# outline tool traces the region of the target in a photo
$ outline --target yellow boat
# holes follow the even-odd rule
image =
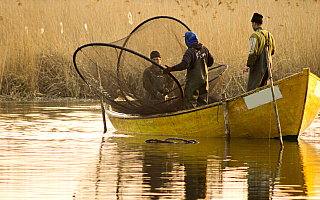
[[[107,115],[114,127],[119,132],[124,132],[145,133],[161,135],[184,136],[219,137],[225,137],[225,128],[223,106],[222,101],[204,106],[198,107],[194,109],[178,111],[170,113],[144,116],[120,113],[115,111],[110,107],[107,111]],[[298,137],[312,122],[317,117],[320,106],[320,78],[310,72],[310,68],[306,68],[301,72],[275,82],[274,83],[274,89],[281,128],[282,136],[293,136]],[[230,129],[230,137],[269,138],[274,138],[279,137],[273,104],[273,100],[270,86],[265,86],[243,94],[234,98],[226,99],[229,125]]]

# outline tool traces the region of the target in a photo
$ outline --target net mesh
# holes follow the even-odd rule
[[[190,30],[187,26],[177,19],[163,16],[149,19],[139,25],[126,37],[120,40],[110,43],[92,43],[81,46],[74,52],[74,64],[77,71],[81,77],[96,94],[110,105],[115,110],[122,113],[147,115],[165,113],[177,111],[183,109],[183,89],[185,82],[185,71],[175,72],[173,74],[162,74],[163,65],[172,66],[180,62],[187,48],[184,41],[184,33]],[[211,103],[220,100],[223,73],[227,67],[224,65],[209,68],[209,102]],[[160,52],[162,60],[160,65],[148,58],[152,51],[156,51]]]

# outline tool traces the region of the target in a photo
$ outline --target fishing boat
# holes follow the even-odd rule
[[[120,132],[125,132],[146,133],[160,135],[183,136],[220,137],[225,137],[225,128],[223,108],[223,102],[217,102],[212,104],[207,105],[188,110],[183,110],[171,113],[159,114],[143,116],[143,115],[126,114],[115,111],[110,107],[106,112],[115,129]],[[320,78],[313,74],[306,68],[301,72],[278,81],[274,83],[274,89],[281,127],[282,137],[291,136],[298,137],[312,122],[317,117],[320,106]],[[273,101],[270,86],[265,86],[243,94],[236,97],[224,100],[227,104],[227,108],[230,131],[230,137],[269,138],[274,138],[279,137],[277,127],[277,122],[273,106]]]
[[[300,72],[270,84],[235,97],[221,98],[223,84],[223,75],[227,69],[227,65],[216,63],[208,69],[208,89],[209,104],[191,109],[183,110],[183,88],[185,84],[185,72],[170,72],[166,78],[173,85],[163,99],[149,100],[145,94],[149,90],[145,87],[143,75],[146,69],[153,65],[159,72],[166,68],[149,58],[150,52],[156,50],[161,52],[162,63],[171,67],[180,62],[186,49],[184,34],[191,29],[180,20],[167,16],[158,16],[147,20],[138,25],[127,37],[111,43],[90,43],[80,46],[73,55],[73,61],[76,71],[83,80],[100,99],[103,117],[105,101],[107,105],[106,113],[117,132],[144,133],[160,135],[181,136],[224,137],[271,138],[291,136],[298,137],[312,122],[318,115],[320,103],[320,79],[306,68]],[[164,80],[162,73],[156,78]],[[158,30],[162,30],[160,35]]]

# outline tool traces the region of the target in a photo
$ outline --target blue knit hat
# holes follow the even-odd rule
[[[198,38],[195,33],[194,33],[190,31],[188,31],[187,33],[186,31],[184,38],[185,36],[185,42],[187,46],[189,46],[193,44],[197,44],[198,42]]]

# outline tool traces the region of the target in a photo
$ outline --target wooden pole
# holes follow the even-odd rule
[[[274,89],[272,78],[270,66],[268,66],[268,69],[270,77],[270,81],[271,89],[273,100],[274,107],[277,123],[278,132],[280,143],[280,147],[282,150],[283,146],[283,143],[281,130],[280,121],[279,119],[277,106],[275,98]]]
[[[222,165],[222,169],[225,169],[227,166],[229,161],[228,156],[230,156],[230,138],[226,138],[225,142],[225,146],[223,158]]]
[[[274,193],[275,185],[278,184],[279,184],[280,180],[280,172],[282,161],[282,154],[283,150],[282,147],[279,151],[278,161],[277,165],[276,172],[275,176],[272,181],[272,185],[271,189],[273,195]]]
[[[270,54],[268,46],[268,43],[266,46],[266,51],[267,57],[266,55],[267,63],[267,68],[269,75],[271,89],[273,101],[274,107],[277,123],[278,132],[280,144],[280,148],[282,149],[283,147],[283,143],[281,130],[280,121],[279,119],[277,106],[274,92],[274,88],[272,74],[270,64]],[[269,33],[268,35],[268,41],[269,39]]]
[[[104,127],[104,132],[102,133],[106,133],[107,132],[107,128],[105,114],[105,109],[103,103],[103,91],[102,86],[101,77],[100,73],[99,68],[100,67],[96,66],[97,67],[97,71],[99,79],[100,89],[101,95],[100,100],[102,115]]]
[[[106,133],[107,131],[106,119],[105,114],[105,109],[103,103],[102,97],[103,98],[102,96],[100,100],[102,115],[104,127],[104,132],[102,133]]]
[[[225,131],[226,139],[229,140],[230,140],[230,130],[228,116],[228,107],[226,99],[226,93],[225,93],[223,94],[222,95],[222,99],[223,111],[224,119],[225,127]]]

